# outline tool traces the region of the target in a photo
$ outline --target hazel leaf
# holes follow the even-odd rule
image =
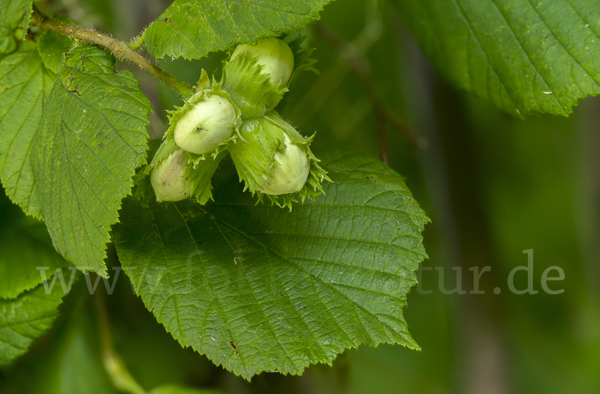
[[[94,271],[103,276],[108,275],[103,261],[111,227],[117,221],[121,200],[131,192],[135,169],[146,163],[147,137],[146,127],[151,107],[149,101],[141,91],[137,80],[129,71],[115,72],[113,56],[97,47],[80,46],[73,49],[68,54],[53,88],[38,131],[34,148],[37,188],[43,216],[56,249],[69,261],[82,270]]]
[[[58,308],[65,294],[62,287],[55,282],[51,290],[47,292],[44,285],[40,285],[34,289],[26,292],[13,299],[0,299],[0,365],[6,365],[26,352],[33,342],[50,328],[59,314]]]
[[[0,298],[9,299],[15,298],[24,292],[33,289],[43,281],[42,272],[54,273],[57,268],[65,268],[69,265],[54,249],[46,228],[42,222],[27,216],[5,196],[0,192],[0,229],[0,275]]]
[[[201,1],[192,0],[175,0],[167,10],[152,23],[145,33],[145,44],[152,57],[161,58],[166,56],[181,57],[188,59],[199,59],[211,52],[227,50],[237,44],[255,44],[259,39],[279,36],[296,31],[319,19],[319,14],[323,7],[333,0],[265,0],[258,2],[252,1],[248,2],[231,0]]]
[[[407,24],[426,54],[445,77],[455,85],[489,101],[506,112],[522,117],[535,113],[544,113],[567,116],[580,99],[600,93],[600,2],[593,0],[559,0],[545,1],[523,0],[495,0],[491,1],[471,0],[448,1],[442,0],[404,0],[395,2]]]
[[[0,61],[0,178],[8,196],[14,202],[21,206],[25,213],[41,219],[40,203],[35,188],[35,178],[31,155],[35,135],[45,106],[56,76],[45,67],[35,45],[25,42],[17,52],[9,55]]]
[[[115,227],[115,244],[122,266],[147,307],[183,347],[188,346],[205,355],[215,363],[247,379],[264,371],[277,371],[283,374],[301,374],[308,365],[316,363],[331,363],[340,352],[364,344],[375,346],[384,343],[397,343],[415,349],[419,348],[410,335],[403,314],[407,293],[416,282],[416,270],[425,256],[421,233],[428,220],[399,175],[374,158],[352,152],[339,152],[324,159],[323,164],[334,182],[323,185],[325,194],[303,204],[296,204],[292,212],[267,204],[257,205],[249,193],[243,193],[235,177],[215,186],[215,202],[202,206],[188,201],[162,205],[152,201],[146,206],[134,197],[125,199],[120,223]]]

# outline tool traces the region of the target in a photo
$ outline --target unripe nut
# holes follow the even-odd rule
[[[176,144],[185,151],[197,154],[204,154],[212,152],[222,143],[232,136],[237,118],[235,109],[228,99],[219,95],[213,94],[206,97],[201,101],[195,105],[178,120],[174,129],[174,139]]]
[[[230,60],[232,60],[239,55],[243,53],[248,54],[250,58],[256,59],[257,64],[262,65],[262,72],[270,76],[270,82],[280,88],[286,87],[294,68],[294,56],[292,51],[288,45],[280,39],[274,38],[260,40],[256,45],[239,45],[234,51]]]
[[[188,155],[183,149],[179,149],[157,164],[151,174],[151,183],[156,195],[157,201],[179,201],[189,197],[190,193],[189,186],[186,176],[186,172],[188,167]]]
[[[273,195],[279,195],[297,192],[303,189],[309,175],[310,169],[310,163],[307,154],[303,148],[293,143],[290,139],[287,134],[284,135],[286,148],[283,152],[276,152],[273,159],[279,164],[274,167],[274,177],[263,176],[266,182],[263,193]]]

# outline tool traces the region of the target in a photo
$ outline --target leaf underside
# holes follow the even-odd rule
[[[258,2],[251,1],[223,0],[200,1],[194,0],[176,0],[145,32],[145,44],[150,54],[156,58],[162,58],[166,56],[181,57],[188,59],[199,59],[214,51],[220,51],[229,49],[236,44],[254,43],[259,39],[279,36],[299,30],[318,19],[323,6],[333,0],[265,0]]]
[[[415,271],[426,256],[422,243],[421,231],[428,220],[411,195],[400,176],[376,160],[364,155],[346,152],[332,155],[322,162],[334,182],[324,185],[325,195],[303,204],[296,204],[291,212],[272,205],[255,205],[254,199],[233,180],[215,187],[215,202],[202,206],[186,202],[162,205],[152,202],[146,207],[132,196],[124,201],[120,222],[115,229],[115,243],[122,265],[147,307],[180,343],[208,356],[214,362],[248,379],[264,371],[278,371],[285,374],[299,374],[311,363],[330,363],[342,350],[363,344],[398,343],[413,348],[419,348],[410,336],[402,313],[408,291],[416,282]]]
[[[115,73],[114,57],[97,47],[76,47],[68,55],[54,86],[43,114],[35,145],[36,187],[39,197],[42,213],[55,247],[66,259],[81,269],[94,271],[103,276],[107,275],[104,263],[105,246],[108,241],[111,225],[117,222],[121,200],[130,193],[135,169],[146,162],[148,116],[151,109],[149,101],[139,88],[138,82],[129,71]]]
[[[408,25],[424,51],[442,73],[457,86],[491,102],[503,110],[522,117],[534,113],[544,113],[567,116],[580,98],[600,93],[600,3],[596,0],[555,0],[549,1],[521,0],[403,0],[396,2],[403,14]]]

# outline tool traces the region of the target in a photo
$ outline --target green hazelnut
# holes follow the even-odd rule
[[[310,162],[305,147],[293,143],[286,133],[284,136],[285,149],[275,152],[274,157],[274,172],[271,176],[263,175],[266,182],[262,192],[271,195],[279,195],[297,192],[301,191],[307,180],[310,170]]]
[[[180,117],[174,127],[173,135],[176,144],[182,149],[188,152],[196,154],[204,154],[212,152],[222,143],[232,137],[237,120],[237,116],[235,108],[228,99],[220,95],[214,94],[207,94],[202,91],[196,94],[204,94],[205,96],[197,103]]]
[[[188,154],[182,149],[178,149],[156,164],[151,173],[151,183],[156,195],[157,201],[178,201],[190,197],[190,186],[186,174],[188,167]]]
[[[262,72],[270,76],[270,82],[280,88],[282,88],[286,86],[294,69],[294,56],[292,51],[288,45],[283,41],[277,38],[262,39],[255,45],[239,45],[234,51],[230,60],[234,59],[239,55],[243,53],[256,60],[256,63],[262,67]]]
[[[285,127],[273,121],[272,117],[262,117],[249,120],[242,123],[240,130],[241,139],[230,147],[230,153],[241,179],[245,181],[247,188],[251,191],[271,195],[280,195],[298,192],[302,190],[309,176],[311,165],[308,154],[308,147],[305,140],[290,126]]]

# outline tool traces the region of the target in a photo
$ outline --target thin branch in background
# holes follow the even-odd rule
[[[178,93],[184,97],[190,97],[195,91],[181,81],[170,75],[130,48],[127,43],[90,29],[86,29],[81,27],[64,23],[51,18],[40,13],[38,10],[34,9],[31,18],[31,24],[53,31],[66,36],[74,40],[82,41],[91,44],[99,45],[107,49],[119,59],[128,61],[139,66],[140,68],[156,77],[172,88]],[[133,42],[133,47],[140,42]]]
[[[388,125],[403,135],[412,144],[419,149],[423,149],[427,146],[426,141],[416,135],[410,127],[405,123],[393,112],[388,108],[383,99],[377,90],[375,83],[371,75],[369,65],[363,54],[350,43],[345,41],[336,31],[321,22],[314,25],[314,30],[318,37],[322,39],[325,43],[337,50],[341,57],[345,58],[355,72],[362,86],[371,102],[380,122],[384,126],[379,126],[379,133],[381,155],[383,160],[387,138],[385,128]]]
[[[378,122],[378,133],[379,147],[380,153],[379,151],[381,161],[386,165],[388,165],[387,148],[387,139],[386,124],[380,116]]]
[[[321,77],[314,82],[309,88],[305,95],[300,99],[294,107],[290,115],[295,122],[301,124],[311,117],[317,109],[323,105],[352,70],[350,64],[343,58],[338,56],[326,70],[321,73]],[[366,0],[365,19],[365,23],[361,31],[353,38],[352,43],[353,47],[366,54],[370,48],[381,38],[382,25],[381,16],[378,10],[378,0]],[[338,126],[342,122],[337,122]],[[365,95],[365,100],[368,100]]]
[[[146,392],[131,375],[123,362],[117,353],[115,352],[110,334],[110,324],[103,292],[99,290],[94,294],[95,302],[95,309],[98,323],[98,327],[100,339],[102,359],[105,369],[109,376],[114,386],[121,391],[132,394],[146,394]],[[96,280],[101,279],[96,276]]]

